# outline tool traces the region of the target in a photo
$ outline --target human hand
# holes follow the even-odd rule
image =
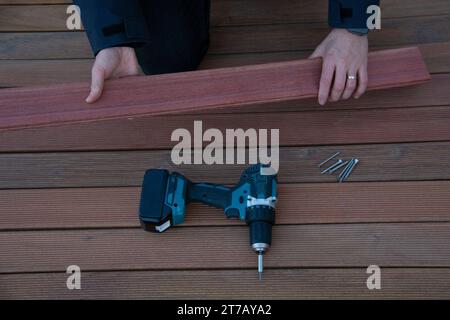
[[[328,100],[335,102],[341,99],[348,99],[353,95],[356,99],[363,95],[366,90],[368,81],[367,68],[368,44],[367,36],[362,36],[356,35],[344,29],[333,29],[329,34],[316,49],[310,58],[322,57],[323,61],[318,100],[320,105],[324,105]]]
[[[92,70],[91,88],[90,93],[86,100],[87,103],[93,103],[101,97],[103,91],[105,79],[118,78],[143,74],[142,70],[140,68],[134,49],[129,47],[114,47],[101,50],[97,55]]]

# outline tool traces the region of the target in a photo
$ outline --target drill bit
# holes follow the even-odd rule
[[[260,282],[262,280],[263,268],[263,253],[264,253],[263,251],[259,251],[258,254],[258,273]]]

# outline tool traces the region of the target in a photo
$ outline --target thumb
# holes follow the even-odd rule
[[[103,91],[105,78],[106,74],[105,70],[101,67],[94,65],[92,72],[91,88],[89,96],[86,98],[86,102],[89,103],[93,103],[98,100],[101,96]]]
[[[309,57],[308,59],[312,59],[316,58],[323,57],[323,50],[321,45],[319,45],[315,50]]]

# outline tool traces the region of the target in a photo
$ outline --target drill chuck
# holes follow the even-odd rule
[[[275,210],[273,207],[265,206],[255,206],[247,209],[246,223],[249,227],[250,244],[255,251],[261,250],[265,250],[271,245],[272,237],[272,227],[275,222]],[[253,246],[256,244],[265,244],[264,249],[260,246]]]

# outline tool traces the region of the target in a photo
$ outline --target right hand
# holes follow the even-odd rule
[[[118,78],[130,76],[143,75],[143,73],[139,65],[134,49],[129,47],[114,47],[112,48],[107,48],[100,51],[97,55],[92,70],[91,90],[89,96],[84,100],[88,103],[93,103],[101,97],[103,90],[105,80],[114,78]]]

